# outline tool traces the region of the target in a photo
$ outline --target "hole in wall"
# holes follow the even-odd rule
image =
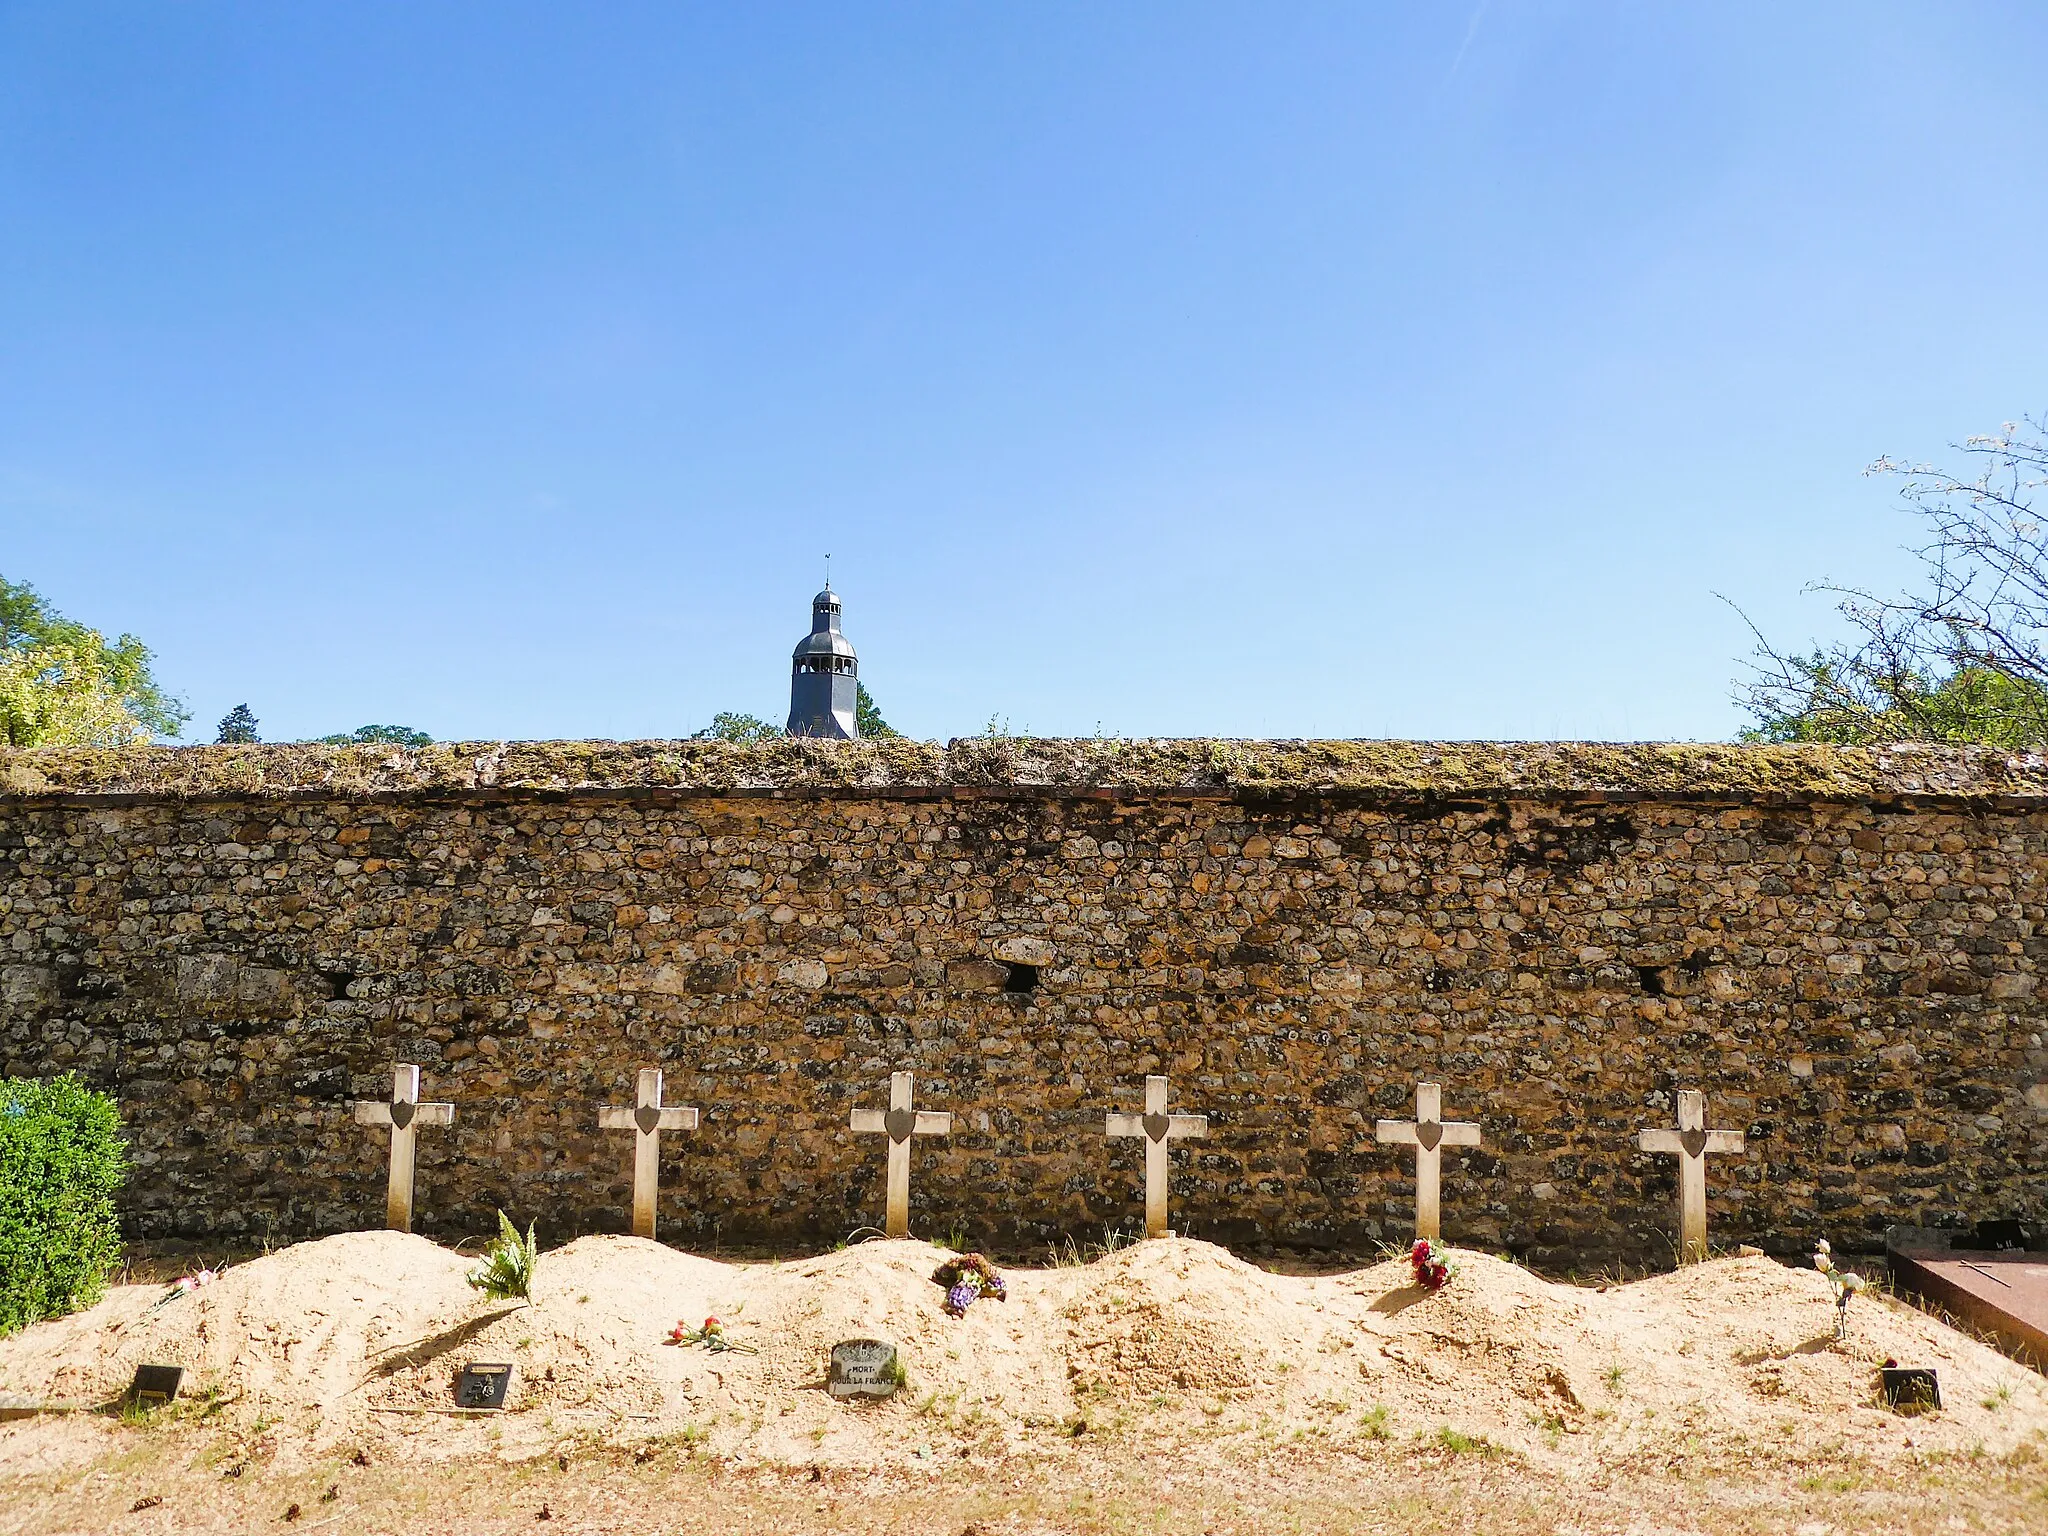
[[[1008,994],[1029,994],[1035,991],[1039,982],[1039,966],[1012,962],[1006,962],[1007,975],[1003,989]]]
[[[1643,989],[1650,997],[1660,997],[1666,994],[1665,980],[1661,968],[1653,966],[1638,966],[1636,969]]]

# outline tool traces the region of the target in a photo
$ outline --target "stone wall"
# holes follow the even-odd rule
[[[134,1141],[128,1217],[137,1237],[230,1245],[327,1233],[381,1220],[384,1137],[350,1123],[350,1100],[385,1095],[392,1060],[421,1063],[427,1096],[457,1105],[453,1130],[420,1133],[419,1226],[440,1235],[488,1230],[500,1206],[555,1240],[625,1225],[631,1137],[594,1129],[598,1105],[628,1103],[636,1067],[663,1065],[672,1101],[703,1105],[702,1129],[665,1137],[661,1218],[672,1242],[824,1244],[880,1217],[882,1145],[847,1130],[849,1108],[883,1104],[890,1069],[915,1069],[921,1105],[955,1111],[953,1138],[916,1144],[913,1221],[1016,1253],[1139,1217],[1138,1145],[1102,1140],[1103,1111],[1138,1107],[1145,1072],[1171,1073],[1175,1108],[1208,1113],[1210,1138],[1175,1148],[1176,1225],[1229,1243],[1365,1250],[1406,1233],[1409,1155],[1373,1143],[1374,1117],[1407,1114],[1416,1077],[1441,1079],[1447,1115],[1483,1123],[1484,1149],[1446,1156],[1446,1235],[1560,1269],[1670,1258],[1674,1166],[1632,1150],[1637,1127],[1671,1124],[1677,1087],[1705,1089],[1711,1124],[1747,1131],[1751,1150],[1711,1166],[1715,1239],[1869,1247],[1888,1225],[2048,1218],[2048,1061],[2037,989],[2048,862],[2048,770],[2040,760],[1951,751],[1359,744],[969,742],[728,747],[692,743],[0,753],[0,1073],[75,1072],[118,1095]]]

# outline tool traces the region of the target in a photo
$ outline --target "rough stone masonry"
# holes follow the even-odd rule
[[[880,1149],[848,1130],[849,1106],[879,1101],[892,1070],[915,1070],[920,1105],[956,1114],[954,1135],[915,1147],[913,1225],[1016,1253],[1141,1219],[1140,1146],[1101,1137],[1102,1116],[1162,1072],[1211,1132],[1174,1159],[1177,1225],[1227,1243],[1360,1250],[1405,1236],[1414,1194],[1409,1159],[1373,1139],[1375,1117],[1405,1112],[1416,1079],[1443,1082],[1445,1114],[1483,1123],[1486,1146],[1446,1161],[1445,1235],[1557,1269],[1671,1260],[1674,1162],[1636,1150],[1637,1128],[1670,1123],[1679,1087],[1703,1089],[1713,1122],[1744,1130],[1750,1150],[1712,1169],[1713,1236],[1779,1249],[1874,1246],[1886,1225],[2048,1219],[2048,1059],[2037,982],[2048,953],[2048,761],[1971,749],[982,740],[956,742],[558,743],[389,748],[252,747],[0,752],[0,1073],[76,1073],[117,1096],[134,1140],[128,1219],[136,1237],[230,1247],[378,1224],[385,1147],[348,1112],[410,1060],[457,1120],[420,1144],[418,1227],[442,1235],[491,1231],[498,1206],[555,1240],[628,1223],[630,1160],[595,1115],[660,1066],[672,1100],[704,1107],[699,1131],[663,1139],[660,1221],[673,1242],[823,1245],[881,1217]]]

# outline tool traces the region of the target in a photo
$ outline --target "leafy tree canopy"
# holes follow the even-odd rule
[[[1757,723],[1742,733],[1744,740],[1851,744],[1921,741],[2033,750],[2048,746],[2048,532],[2034,517],[2033,502],[2048,481],[2048,425],[2030,419],[1956,445],[1964,461],[1953,470],[1880,458],[1866,473],[1898,477],[1902,496],[1927,528],[1927,541],[1915,550],[1924,567],[1920,590],[1889,596],[1824,582],[1814,589],[1836,594],[1852,639],[1804,653],[1780,651],[1759,634],[1749,679],[1738,685],[1736,698]]]
[[[864,683],[857,683],[856,722],[859,734],[864,738],[883,738],[896,737],[900,734],[888,725]]]
[[[757,717],[747,713],[718,712],[710,725],[692,735],[691,739],[707,739],[740,742],[752,742],[781,737],[784,733],[783,729]]]
[[[257,730],[259,722],[247,703],[241,703],[234,707],[219,723],[216,744],[253,744],[260,740]]]
[[[416,748],[432,744],[434,739],[428,734],[403,725],[364,725],[349,733],[340,733],[317,738],[321,744],[340,745],[375,744],[384,743]]]
[[[691,739],[706,739],[739,742],[754,742],[778,738],[786,734],[783,728],[751,714],[720,711],[710,725],[692,735]],[[856,723],[860,735],[865,738],[894,737],[900,735],[888,725],[864,684],[857,684]]]
[[[139,639],[126,633],[110,643],[101,633],[62,616],[31,585],[0,579],[0,740],[11,746],[62,745],[129,745],[161,736],[176,739],[189,715],[180,702],[162,690],[151,674],[152,653]]]

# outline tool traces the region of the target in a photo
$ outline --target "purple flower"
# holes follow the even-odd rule
[[[948,1291],[945,1307],[948,1312],[957,1317],[962,1316],[979,1293],[978,1288],[964,1282],[954,1284]]]

